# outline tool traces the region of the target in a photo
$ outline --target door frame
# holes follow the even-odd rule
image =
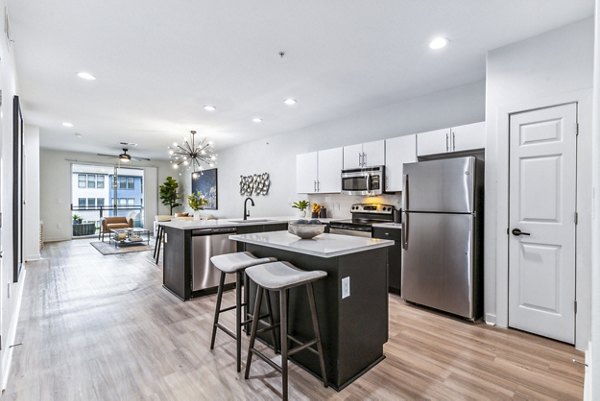
[[[486,149],[486,161],[496,161],[496,166],[486,166],[487,181],[486,188],[494,187],[495,201],[495,207],[486,207],[486,214],[495,209],[496,216],[492,218],[493,234],[485,239],[485,251],[488,264],[484,269],[493,277],[484,278],[486,291],[496,292],[490,299],[486,297],[487,302],[495,301],[495,305],[485,305],[485,316],[486,322],[502,327],[508,327],[509,294],[509,238],[507,231],[509,224],[509,156],[510,114],[528,111],[575,102],[578,106],[579,135],[577,141],[577,158],[576,162],[577,176],[576,208],[580,218],[576,227],[576,297],[578,308],[575,317],[575,346],[579,349],[585,349],[590,338],[591,330],[591,235],[591,228],[592,172],[591,168],[592,164],[591,154],[592,90],[587,90],[570,92],[555,96],[537,98],[498,107],[496,111],[496,137],[488,137],[488,143],[495,143],[496,154],[489,157]],[[495,266],[495,272],[490,268],[489,261]],[[495,187],[490,181],[496,180]]]

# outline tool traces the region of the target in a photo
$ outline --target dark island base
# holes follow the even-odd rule
[[[246,244],[244,249],[259,257],[271,256],[283,261],[287,261],[304,270],[323,270],[329,273],[327,277],[314,283],[316,301],[329,385],[339,391],[384,359],[383,345],[388,339],[388,302],[387,249],[383,248],[331,258],[323,258],[251,244]],[[310,317],[305,286],[289,290],[289,333],[302,341],[314,337]],[[317,356],[307,351],[302,351],[290,358],[320,379],[320,370]],[[342,287],[341,280],[346,277],[350,277],[350,295],[342,300]],[[275,321],[279,322],[279,300],[277,294],[271,294]],[[249,286],[249,311],[253,308],[256,285],[250,281]],[[269,333],[261,333],[260,338],[267,344],[271,343]],[[264,313],[267,309],[263,303]]]

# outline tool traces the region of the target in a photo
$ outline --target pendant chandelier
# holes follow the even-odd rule
[[[174,143],[168,148],[169,150],[170,162],[174,169],[184,168],[185,169],[190,169],[195,173],[204,169],[206,165],[207,167],[215,167],[216,155],[214,152],[213,143],[205,138],[196,142],[196,131],[192,130],[189,139],[184,138],[182,144]]]

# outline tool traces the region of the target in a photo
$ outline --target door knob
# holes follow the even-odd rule
[[[523,232],[518,228],[516,228],[511,231],[514,236],[519,236],[524,235],[528,236],[532,235],[529,233]]]

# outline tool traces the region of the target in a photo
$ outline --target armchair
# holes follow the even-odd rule
[[[105,233],[110,233],[114,229],[133,228],[133,219],[119,216],[115,216],[111,217],[103,217],[99,236],[99,240],[100,238],[103,242]]]

